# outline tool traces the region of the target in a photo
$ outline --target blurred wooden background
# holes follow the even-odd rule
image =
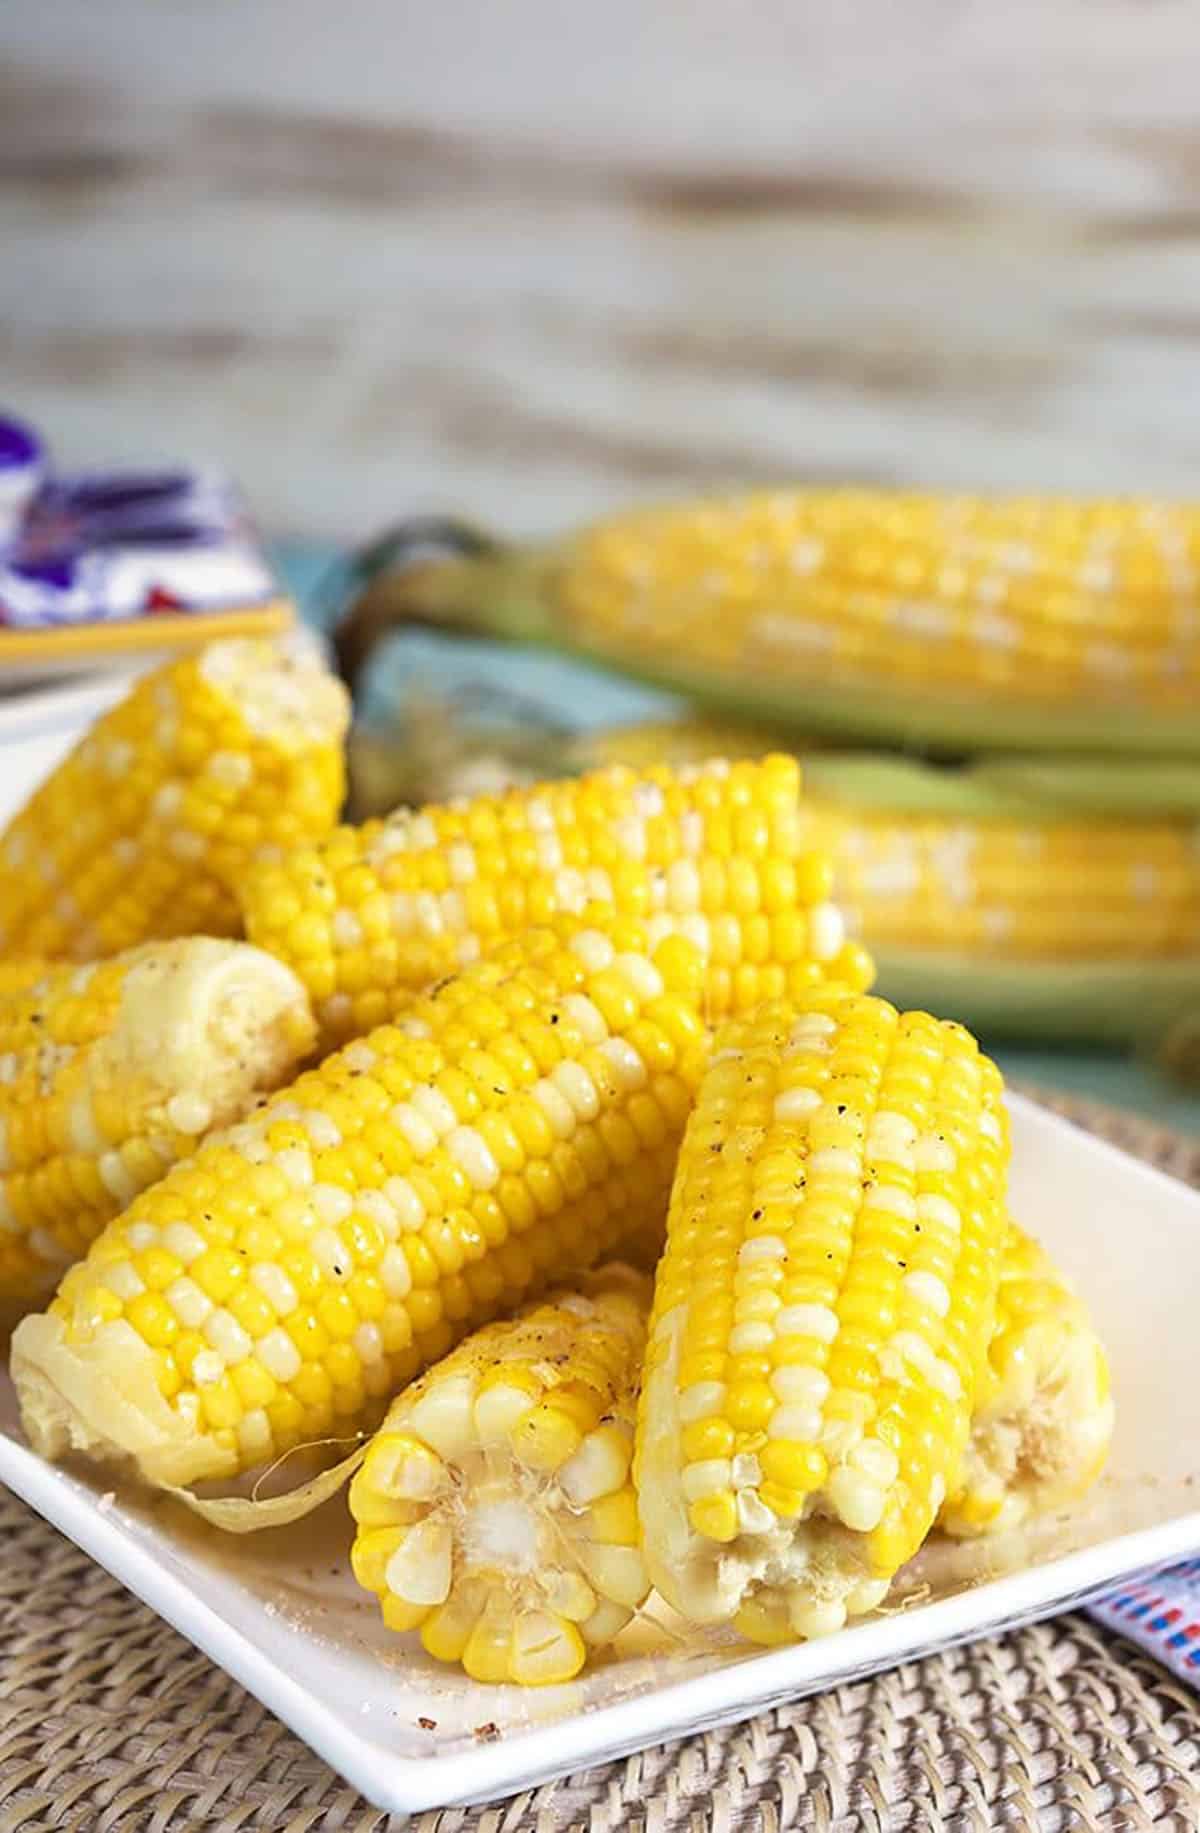
[[[788,476],[1091,490],[1200,488],[1200,12],[1192,0],[865,0],[843,7],[764,0],[609,0],[597,7],[544,0],[229,0],[222,6],[166,0],[21,0],[0,10],[0,396],[42,421],[65,458],[214,455],[235,466],[272,529],[354,536],[409,508],[460,507],[518,530],[547,528],[633,496]]]

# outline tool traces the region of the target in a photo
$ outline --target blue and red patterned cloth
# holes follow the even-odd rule
[[[1119,1588],[1088,1607],[1094,1619],[1144,1648],[1180,1679],[1195,1688],[1200,1688],[1200,1558],[1194,1558]]]

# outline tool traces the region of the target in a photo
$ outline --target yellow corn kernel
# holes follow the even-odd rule
[[[233,935],[241,928],[235,889],[250,860],[265,847],[288,848],[318,839],[335,821],[344,792],[342,744],[348,720],[348,696],[309,647],[287,638],[225,640],[141,678],[121,702],[97,722],[0,835],[0,950],[83,960],[98,958],[155,938],[187,934]]]

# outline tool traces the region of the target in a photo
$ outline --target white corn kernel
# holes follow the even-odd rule
[[[563,1061],[556,1066],[551,1075],[550,1080],[571,1106],[578,1118],[587,1121],[594,1119],[599,1112],[600,1104],[598,1095],[591,1078],[581,1064],[570,1061]]]
[[[625,1039],[611,1036],[600,1045],[600,1050],[613,1073],[614,1078],[622,1091],[633,1091],[644,1086],[648,1080],[646,1068],[637,1050]]]
[[[328,1227],[335,1227],[349,1218],[353,1211],[354,1203],[350,1193],[339,1186],[322,1182],[313,1185],[309,1199],[319,1220]]]
[[[706,1418],[719,1416],[725,1403],[727,1390],[725,1384],[717,1381],[702,1381],[693,1384],[684,1390],[680,1397],[678,1411],[680,1422],[685,1425]]]
[[[242,1361],[252,1353],[253,1344],[249,1336],[229,1311],[218,1306],[207,1317],[203,1326],[203,1333],[210,1346],[219,1352],[227,1366],[233,1366]]]
[[[797,1085],[780,1092],[775,1098],[773,1111],[775,1120],[785,1124],[798,1121],[812,1114],[821,1104],[821,1097],[817,1090],[803,1085]]]
[[[413,1232],[422,1227],[426,1219],[426,1210],[416,1190],[409,1180],[394,1175],[385,1182],[382,1193],[395,1212],[401,1232]]]
[[[206,1131],[212,1124],[212,1108],[210,1103],[193,1092],[179,1092],[172,1096],[166,1106],[166,1118],[171,1127],[181,1133],[198,1135]]]
[[[131,1261],[125,1260],[112,1263],[104,1267],[101,1276],[102,1282],[110,1291],[123,1300],[128,1301],[138,1296],[146,1290],[145,1285]]]
[[[424,1440],[448,1462],[470,1450],[474,1441],[473,1410],[475,1382],[471,1375],[456,1375],[438,1380],[412,1407],[409,1417],[410,1429]]]
[[[577,1027],[585,1045],[603,1045],[608,1036],[608,1027],[600,1011],[590,999],[579,993],[570,993],[562,1001],[563,1011]]]
[[[822,1370],[799,1365],[777,1368],[770,1377],[770,1385],[773,1392],[783,1403],[801,1403],[818,1409],[828,1397],[831,1387],[830,1379]]]
[[[830,1472],[825,1485],[825,1493],[831,1506],[846,1527],[856,1532],[869,1533],[877,1527],[882,1516],[886,1500],[884,1490],[848,1466],[843,1466]]]
[[[389,1298],[396,1300],[406,1297],[412,1288],[412,1277],[410,1267],[402,1248],[393,1243],[385,1251],[381,1259],[379,1270],[384,1289]]]
[[[832,1343],[837,1336],[839,1327],[837,1316],[829,1307],[817,1304],[799,1304],[786,1307],[778,1313],[775,1321],[777,1335],[782,1336],[798,1335],[812,1337],[823,1343]]]
[[[850,1467],[886,1492],[897,1480],[899,1473],[899,1461],[894,1451],[879,1439],[865,1438],[850,1451],[847,1460]]]
[[[453,1106],[441,1091],[431,1085],[423,1084],[413,1089],[409,1100],[440,1138],[454,1129],[458,1123],[458,1117]]]
[[[902,1289],[917,1302],[929,1308],[940,1318],[946,1318],[950,1309],[950,1294],[944,1282],[937,1275],[918,1269],[907,1274],[902,1281]]]
[[[212,1302],[197,1284],[189,1278],[181,1277],[167,1287],[164,1296],[173,1311],[185,1328],[199,1329],[213,1307]]]
[[[426,1158],[436,1150],[438,1139],[436,1132],[422,1114],[409,1102],[403,1101],[393,1105],[388,1114],[388,1121],[401,1132],[418,1159]]]
[[[191,1374],[192,1380],[197,1387],[211,1386],[219,1382],[224,1372],[224,1364],[219,1353],[210,1348],[197,1353],[193,1359]]]
[[[814,1443],[820,1438],[822,1430],[822,1417],[818,1408],[799,1402],[780,1405],[772,1415],[766,1427],[769,1438],[802,1444]]]
[[[783,1239],[776,1235],[769,1235],[754,1236],[743,1243],[738,1252],[738,1263],[742,1265],[783,1260],[787,1258],[787,1248]]]
[[[414,1525],[389,1560],[385,1576],[389,1591],[409,1603],[420,1606],[433,1606],[444,1602],[450,1593],[453,1571],[453,1536],[450,1523],[431,1517]]]
[[[262,1262],[252,1266],[249,1276],[251,1282],[281,1318],[289,1315],[299,1306],[299,1298],[293,1284],[281,1267],[272,1263]]]
[[[589,973],[600,973],[610,966],[615,956],[615,951],[611,942],[602,932],[595,929],[582,930],[572,938],[569,945]]]
[[[690,1502],[701,1500],[731,1487],[732,1477],[730,1459],[714,1458],[692,1462],[684,1466],[681,1478],[681,1484],[684,1496]]]
[[[771,1347],[775,1338],[775,1333],[768,1324],[757,1321],[735,1324],[728,1338],[729,1351],[732,1355],[751,1354]]]
[[[956,1234],[961,1231],[961,1216],[956,1206],[943,1196],[935,1194],[918,1195],[916,1200],[918,1217],[922,1223],[940,1227]]]
[[[352,1339],[353,1347],[364,1364],[368,1365],[382,1361],[384,1354],[382,1335],[378,1325],[374,1322],[368,1320],[359,1325]]]
[[[557,1475],[558,1485],[573,1507],[582,1507],[599,1498],[614,1493],[624,1485],[629,1473],[633,1448],[631,1432],[619,1422],[611,1421],[597,1427],[585,1437],[580,1446],[562,1466]]]
[[[921,1172],[938,1172],[949,1173],[956,1170],[958,1162],[956,1151],[944,1140],[934,1135],[927,1134],[919,1137],[913,1149],[913,1162],[915,1169]]]
[[[500,1167],[483,1137],[475,1128],[466,1125],[456,1127],[445,1136],[445,1147],[476,1190],[492,1190],[500,1180]]]
[[[308,1189],[314,1183],[314,1173],[310,1156],[304,1149],[296,1147],[281,1149],[275,1156],[275,1164],[292,1185],[299,1189]]]
[[[558,1088],[548,1079],[543,1078],[533,1085],[530,1093],[546,1117],[555,1134],[561,1139],[569,1138],[577,1126],[575,1110]]]
[[[255,1347],[256,1357],[266,1371],[278,1381],[285,1384],[293,1380],[303,1365],[300,1353],[292,1339],[283,1329],[276,1327],[257,1340]]]

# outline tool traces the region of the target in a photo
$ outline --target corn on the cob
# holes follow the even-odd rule
[[[439,1659],[460,1663],[475,1680],[537,1685],[568,1681],[583,1666],[588,1650],[611,1642],[649,1590],[630,1475],[637,1393],[652,1286],[647,1276],[613,1264],[508,1322],[495,1323],[476,1333],[395,1400],[351,1487],[350,1504],[358,1526],[352,1559],[358,1581],[381,1598],[384,1620],[395,1630],[419,1629],[425,1649]]]
[[[1200,955],[1200,852],[1193,820],[1075,819],[1032,806],[1022,813],[956,812],[945,814],[872,807],[823,792],[819,775],[805,806],[814,842],[834,861],[834,891],[851,931],[870,946],[958,952],[981,958],[1122,961]]]
[[[341,746],[348,718],[347,696],[309,647],[290,642],[231,639],[147,675],[87,734],[0,835],[0,950],[89,960],[156,938],[190,934],[236,935],[241,924],[234,888],[248,863],[262,848],[284,848],[319,837],[335,822],[345,789]]]
[[[404,1018],[345,1048],[138,1197],[67,1274],[48,1312],[26,1319],[14,1335],[12,1366],[30,1439],[52,1457],[70,1445],[101,1457],[125,1456],[152,1482],[178,1486],[239,1473],[292,1448],[374,1424],[389,1395],[477,1325],[536,1289],[593,1263],[628,1232],[661,1230],[679,1141],[708,1046],[699,1010],[703,965],[694,944],[672,937],[651,952],[639,927],[614,923],[610,932],[532,932],[409,1006]]]
[[[1106,1355],[1084,1305],[1038,1243],[1013,1224],[1006,1243],[997,1299],[997,1310],[966,1455],[939,1517],[939,1525],[952,1535],[967,1536],[1013,1528],[1030,1516],[1045,1513],[1080,1498],[1100,1474],[1111,1442],[1114,1417]]]
[[[578,915],[592,902],[647,920],[650,943],[674,931],[695,935],[708,956],[707,1008],[711,1017],[802,988],[825,975],[856,987],[868,985],[872,968],[862,949],[845,945],[841,915],[829,898],[830,864],[801,842],[798,769],[793,758],[770,757],[760,762],[713,762],[694,770],[604,771],[577,781],[562,781],[337,830],[322,844],[297,850],[248,874],[243,896],[247,934],[293,967],[310,991],[327,1038],[340,1039],[385,1021],[402,995],[468,963],[499,939],[562,912]]]
[[[1150,502],[975,498],[846,490],[776,491],[622,514],[546,547],[477,550],[404,570],[405,539],[376,545],[359,570],[370,582],[340,633],[343,667],[356,670],[383,629],[411,617],[581,652],[755,720],[927,745],[1200,752],[1200,510]]]
[[[682,1151],[658,1275],[639,1415],[636,1474],[650,1576],[669,1601],[694,1620],[733,1619],[751,1638],[768,1641],[829,1631],[881,1600],[894,1573],[923,1540],[960,1465],[991,1327],[1003,1244],[1007,1131],[1000,1074],[961,1027],[836,989],[817,989],[797,1005],[777,1004],[729,1022],[719,1033]]]
[[[249,945],[201,937],[146,945],[93,966],[49,965],[26,987],[0,994],[0,1301],[7,1306],[34,1303],[56,1285],[65,1264],[83,1255],[106,1223],[172,1164],[189,1155],[207,1130],[228,1124],[293,1075],[315,1043],[315,1027],[306,993],[290,969]]]

